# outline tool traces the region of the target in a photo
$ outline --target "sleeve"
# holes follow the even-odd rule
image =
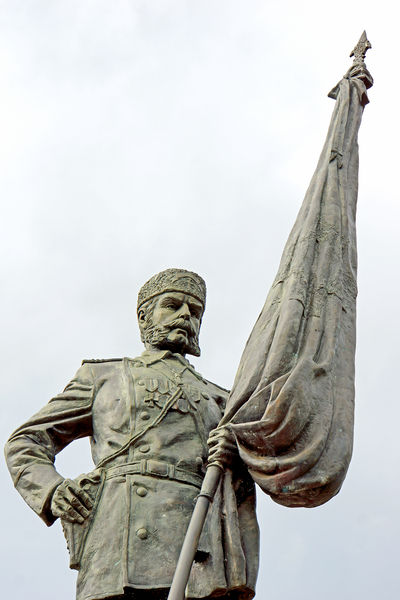
[[[49,403],[14,432],[6,443],[5,450],[6,461],[15,487],[27,503],[44,521],[49,526],[56,520],[50,510],[50,503],[54,490],[64,479],[56,470],[54,464],[55,456],[72,441],[92,434],[92,408],[94,393],[94,378],[92,369],[90,365],[84,363],[62,393],[51,399]]]

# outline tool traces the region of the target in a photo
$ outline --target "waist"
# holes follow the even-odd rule
[[[180,468],[173,464],[161,461],[145,459],[111,467],[105,469],[106,475],[105,480],[125,475],[136,474],[151,476],[168,479],[188,484],[200,488],[203,480],[203,476]]]

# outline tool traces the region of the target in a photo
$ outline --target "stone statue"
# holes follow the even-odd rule
[[[12,435],[7,447],[7,458],[16,487],[30,506],[49,525],[61,517],[68,543],[72,567],[78,569],[77,598],[81,600],[121,597],[135,590],[134,598],[166,598],[195,499],[200,490],[208,454],[207,438],[220,421],[226,402],[228,391],[202,378],[185,358],[186,354],[199,355],[199,333],[206,300],[206,284],[197,274],[178,269],[169,269],[151,278],[139,291],[137,313],[145,352],[136,359],[85,360],[67,388]],[[190,588],[190,597],[208,597],[217,591],[239,588],[240,592],[225,597],[249,598],[253,596],[257,569],[258,531],[254,508],[254,483],[241,467],[226,494],[234,495],[239,501],[234,528],[229,521],[225,527],[232,536],[228,543],[235,548],[245,548],[242,571],[234,574],[235,580],[230,582],[225,578],[224,524],[212,518],[204,530],[195,560]],[[55,455],[73,440],[91,435],[92,456],[97,469],[74,480],[64,479],[54,468]],[[231,435],[225,430],[214,433],[210,441],[213,448],[210,458],[223,458],[225,464],[235,459],[235,445]]]
[[[6,446],[7,461],[16,488],[30,506],[49,526],[60,517],[68,544],[71,568],[78,569],[77,600],[123,599],[155,600],[184,598],[171,584],[197,496],[195,515],[200,502],[211,503],[188,563],[190,573],[185,598],[249,600],[254,596],[258,565],[259,535],[255,511],[255,482],[275,501],[283,505],[314,507],[326,502],[340,490],[351,457],[353,424],[356,278],[355,215],[358,161],[357,134],[372,79],[364,64],[365,51],[370,45],[364,33],[354,51],[354,64],[330,95],[336,102],[328,136],[315,173],[282,256],[278,274],[246,346],[231,393],[202,377],[186,359],[186,355],[200,356],[199,333],[206,300],[206,286],[200,275],[181,269],[168,269],[152,277],[139,291],[137,314],[145,352],[133,359],[84,360],[78,372],[62,392],[12,434]],[[73,480],[62,477],[54,467],[55,456],[70,442],[89,435],[95,469]],[[212,472],[218,472],[212,492],[205,483]]]

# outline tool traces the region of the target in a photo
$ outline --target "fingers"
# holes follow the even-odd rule
[[[73,491],[75,495],[85,507],[89,510],[93,508],[93,503],[91,499],[87,493],[85,491],[75,484],[73,490]]]
[[[60,500],[56,502],[52,502],[51,508],[52,512],[55,517],[59,517],[63,519],[72,523],[78,522],[79,523],[83,523],[85,519],[70,505],[64,500]]]
[[[232,431],[228,427],[224,426],[223,427],[217,428],[211,431],[209,435],[208,441],[208,445],[211,449],[214,446],[226,443],[230,444],[234,447],[236,447],[236,442],[235,437]]]
[[[210,448],[209,452],[209,456],[210,456],[216,453],[222,453],[226,452],[233,453],[237,454],[237,448],[235,444],[224,442],[225,443],[221,443],[217,446]]]
[[[75,510],[70,506],[71,507],[66,508],[60,516],[64,519],[72,523],[78,522],[79,523],[83,523],[85,519]]]
[[[208,463],[216,460],[218,461],[222,460],[224,463],[227,462],[232,463],[233,457],[237,456],[237,450],[235,446],[225,445],[227,446],[219,446],[214,448],[210,450],[208,457]]]
[[[235,437],[233,433],[228,427],[224,426],[224,427],[217,428],[211,431],[208,440],[209,451],[208,462],[209,465],[213,463],[218,464],[224,468],[232,465],[233,462],[238,453]]]
[[[77,513],[85,519],[90,513],[89,511],[76,496],[72,495],[68,500],[69,500],[71,507],[76,510],[74,511]]]
[[[227,435],[219,435],[218,437],[210,438],[208,440],[209,449],[210,453],[214,447],[236,449],[236,441],[232,434]]]
[[[62,518],[72,523],[76,522],[81,523],[89,516],[93,504],[87,493],[83,490],[73,481],[66,479],[57,487],[53,495],[51,506],[51,510],[54,516]]]

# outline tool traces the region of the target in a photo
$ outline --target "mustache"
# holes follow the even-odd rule
[[[142,340],[143,342],[148,343],[156,347],[166,347],[166,341],[171,330],[175,328],[179,328],[185,330],[188,334],[188,343],[186,349],[187,352],[195,356],[200,356],[200,349],[198,339],[198,333],[193,328],[192,324],[188,321],[182,318],[176,319],[162,326],[154,324],[150,317],[145,327],[141,330]]]
[[[168,330],[169,331],[177,328],[185,330],[189,335],[194,336],[196,333],[192,325],[189,321],[182,319],[176,319],[164,325],[164,328]]]

